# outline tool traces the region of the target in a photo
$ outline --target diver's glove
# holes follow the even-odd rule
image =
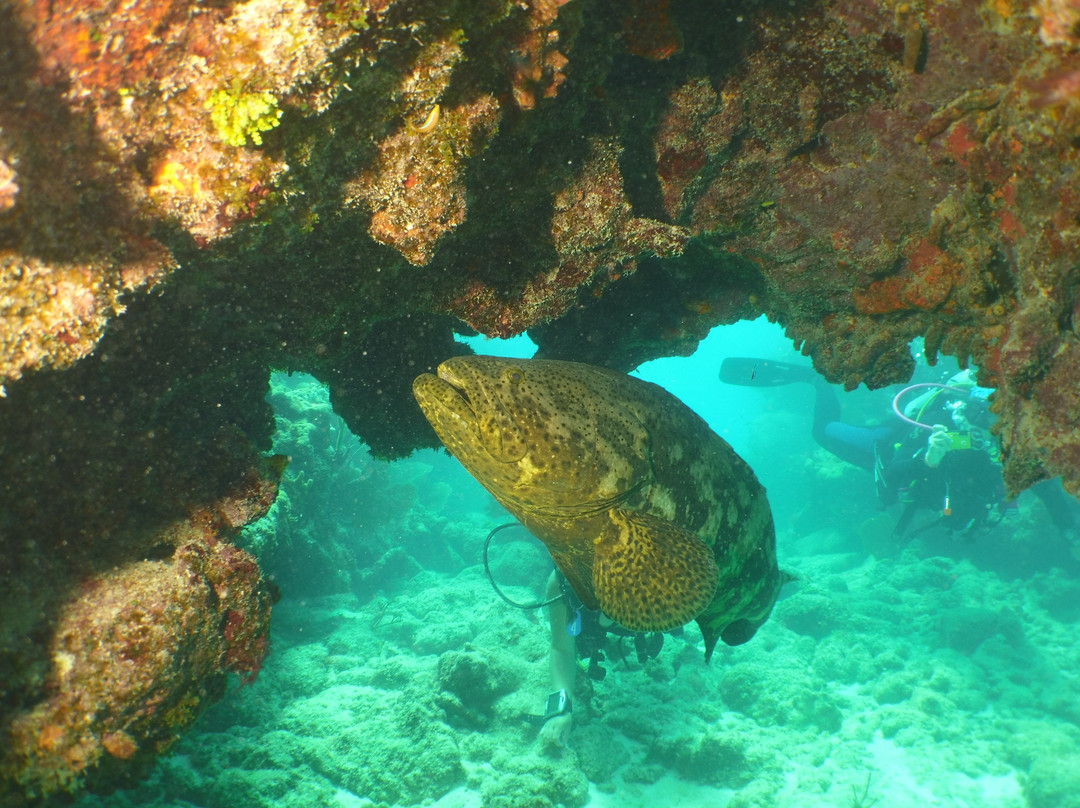
[[[944,458],[950,447],[951,443],[946,426],[939,424],[935,424],[928,441],[927,451],[924,456],[926,465],[932,468],[937,468]]]

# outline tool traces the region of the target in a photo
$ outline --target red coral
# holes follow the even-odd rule
[[[933,310],[943,306],[960,276],[960,265],[935,244],[923,239],[909,252],[905,269],[897,274],[873,283],[866,289],[852,291],[856,311],[865,314],[880,314],[911,309]]]
[[[657,61],[665,60],[681,50],[683,46],[682,33],[677,24],[668,14],[670,0],[627,0],[623,4],[623,18],[622,29],[625,46],[631,54]]]
[[[946,148],[962,165],[966,165],[966,156],[980,145],[972,136],[972,128],[966,123],[962,121],[952,127],[946,138]]]
[[[236,610],[230,610],[227,616],[223,633],[227,646],[225,658],[225,667],[240,675],[243,684],[249,684],[257,678],[269,648],[269,641],[263,629],[262,621],[256,617],[249,621],[245,614]]]
[[[665,111],[656,134],[657,174],[662,190],[666,212],[674,221],[679,219],[687,202],[686,196],[708,161],[729,146],[734,135],[744,121],[741,104],[723,103],[708,78],[700,78],[689,82],[672,93],[669,108]]]

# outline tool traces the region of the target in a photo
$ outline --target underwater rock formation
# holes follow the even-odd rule
[[[720,20],[710,0],[478,0],[332,0],[326,3],[19,0],[0,7],[0,461],[0,591],[2,595],[0,734],[46,707],[58,671],[48,655],[65,620],[95,606],[80,582],[116,575],[100,588],[131,587],[182,563],[179,550],[162,559],[160,533],[242,486],[274,429],[265,397],[270,368],[307,371],[329,386],[337,412],[381,457],[398,457],[436,441],[410,400],[411,377],[457,351],[454,330],[504,336],[531,330],[544,354],[627,369],[656,356],[689,353],[712,326],[763,313],[780,322],[826,376],[852,387],[907,379],[911,338],[980,366],[980,382],[993,387],[1007,481],[1013,492],[1058,473],[1074,494],[1080,487],[1080,346],[1076,332],[1080,194],[1073,179],[1080,156],[1080,57],[1073,2],[1007,0],[897,4],[883,0],[730,3]],[[165,737],[125,721],[140,710],[137,700],[107,707],[93,726],[98,750],[109,732],[116,750],[139,752],[107,758],[117,773]],[[31,780],[35,757],[5,758],[3,789]]]
[[[4,679],[5,706],[23,703],[5,728],[5,743],[0,751],[0,795],[5,805],[18,805],[96,784],[107,785],[126,770],[145,766],[172,746],[206,706],[222,698],[229,671],[247,682],[256,678],[268,649],[270,612],[275,593],[264,581],[255,558],[227,541],[240,527],[264,514],[275,496],[283,463],[275,459],[251,470],[241,485],[212,505],[147,537],[154,556],[78,576],[56,563],[52,572],[71,576],[41,591],[35,588],[36,579],[5,580],[5,615],[15,617],[4,629],[4,667],[23,675]],[[35,607],[49,614],[47,637],[36,619]],[[20,596],[23,609],[16,610],[10,597]],[[16,632],[27,631],[21,644]]]
[[[37,367],[63,368],[95,349],[107,325],[132,299],[129,294],[175,273],[196,306],[215,288],[239,315],[203,328],[260,349],[263,361],[316,371],[350,365],[358,342],[377,321],[409,315],[451,314],[486,334],[505,336],[538,326],[548,355],[567,355],[619,325],[633,330],[634,351],[609,338],[594,360],[624,368],[651,356],[689,351],[710,326],[763,312],[780,321],[830,379],[880,386],[910,373],[909,339],[925,335],[930,357],[942,350],[980,365],[985,383],[997,387],[1008,482],[1017,491],[1047,474],[1064,473],[1072,487],[1077,447],[1065,428],[1080,407],[1071,377],[1075,201],[1066,168],[1076,161],[1077,71],[1069,3],[942,3],[736,4],[721,31],[704,24],[706,3],[507,2],[454,3],[352,2],[309,7],[276,0],[256,0],[207,10],[186,1],[128,4],[13,4],[0,141],[5,289],[3,375],[9,382]],[[685,263],[674,292],[682,311],[651,319],[655,299],[629,282],[640,259],[660,255],[659,274],[690,245],[704,260]],[[386,455],[403,454],[426,440],[415,433],[388,448]],[[568,313],[573,336],[559,338],[557,319]],[[380,429],[369,426],[359,433],[378,446]],[[604,304],[625,285],[618,307]]]

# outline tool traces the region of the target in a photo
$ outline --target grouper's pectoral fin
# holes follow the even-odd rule
[[[597,541],[593,573],[593,588],[604,612],[625,627],[637,631],[666,631],[685,624],[706,609],[714,595],[718,580],[718,568],[711,548],[694,534],[664,519],[640,512],[616,509],[609,511],[610,523]]]

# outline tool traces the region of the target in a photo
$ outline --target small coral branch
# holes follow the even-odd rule
[[[870,808],[879,802],[880,797],[869,798],[869,790],[872,778],[872,774],[868,773],[865,785],[861,794],[855,786],[851,786],[852,792],[852,797],[851,808]]]

